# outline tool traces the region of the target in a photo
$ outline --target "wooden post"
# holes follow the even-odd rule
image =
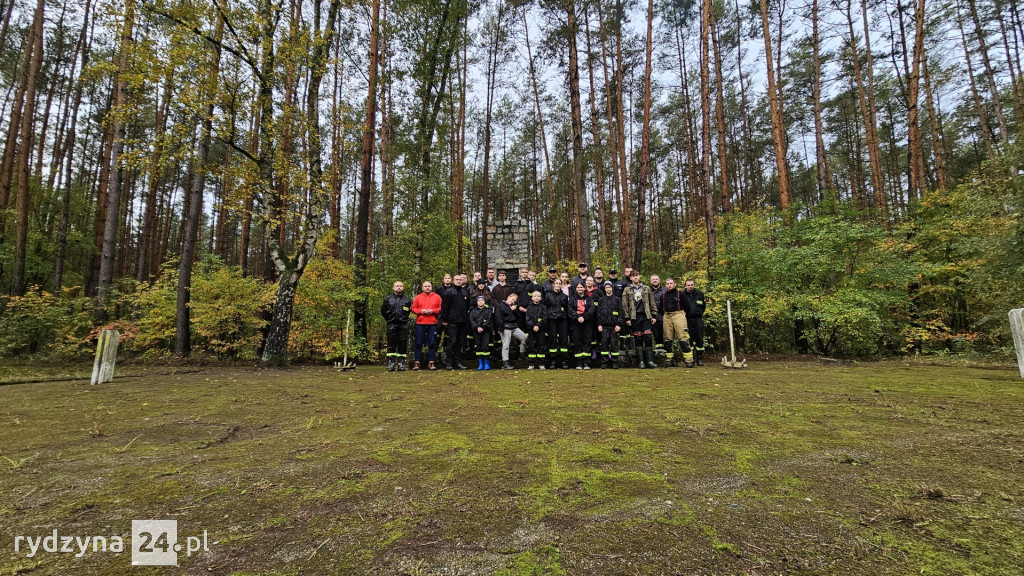
[[[115,330],[103,330],[100,334],[97,346],[91,380],[92,385],[109,382],[113,379],[119,341],[119,332]]]
[[[1016,351],[1018,364],[1022,378],[1024,378],[1024,308],[1010,310],[1009,315],[1010,325]]]

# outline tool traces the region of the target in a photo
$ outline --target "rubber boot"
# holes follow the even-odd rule
[[[405,359],[403,358],[397,362],[397,371],[399,372],[403,372],[406,370],[405,363]]]
[[[395,370],[395,364],[393,359],[389,358],[388,361],[387,368],[387,372],[391,372]]]
[[[646,369],[645,356],[644,349],[642,348],[635,349],[635,354],[637,358],[638,365],[636,366],[640,369]]]
[[[703,359],[702,361],[703,351],[696,351],[695,354],[696,365],[699,366],[704,366]]]
[[[654,360],[655,357],[653,348],[647,347],[645,350],[646,362],[647,368],[656,368],[658,367]]]
[[[477,370],[481,372],[484,368],[484,360],[482,359],[478,359],[478,366]]]
[[[483,368],[485,371],[489,371],[491,369],[490,365],[490,361],[488,357],[483,360]]]

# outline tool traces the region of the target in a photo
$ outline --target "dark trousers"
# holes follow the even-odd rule
[[[403,360],[407,355],[408,326],[406,322],[401,324],[389,324],[386,331],[387,343],[387,353],[386,355],[389,360]]]
[[[652,334],[655,349],[656,348],[664,348],[664,333],[662,329],[662,325],[663,317],[660,315],[656,315],[657,322],[653,325]]]
[[[425,344],[428,348],[428,360],[432,362],[436,360],[437,344],[437,340],[436,336],[437,328],[437,324],[417,324],[415,332],[415,345],[414,358],[416,362],[422,361],[422,349]]]
[[[590,322],[579,323],[575,319],[572,323],[572,329],[573,351],[575,360],[578,366],[582,362],[587,362],[590,358],[590,349],[592,337],[592,327]]]
[[[695,352],[704,352],[704,322],[703,317],[686,317],[687,325],[691,344]]]
[[[453,366],[461,363],[461,352],[467,340],[468,330],[468,324],[450,322],[447,326],[446,334],[447,344],[444,351],[446,364]]]
[[[486,327],[483,332],[473,331],[473,336],[477,359],[482,359],[487,358],[490,354],[491,331]]]
[[[568,337],[568,319],[548,319],[548,359],[554,362],[560,359],[564,362],[567,360],[569,350]]]
[[[545,359],[546,337],[543,330],[535,332],[531,331],[528,332],[527,343],[527,350],[529,361],[531,365],[537,362],[543,363]]]
[[[652,331],[652,323],[651,319],[642,316],[638,314],[637,318],[631,322],[630,328],[635,340],[635,346],[638,348],[649,348],[653,346]]]
[[[604,326],[601,332],[601,353],[602,361],[610,360],[617,362],[619,357],[619,334],[614,331],[614,326]]]

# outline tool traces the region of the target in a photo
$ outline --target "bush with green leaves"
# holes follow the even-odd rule
[[[30,286],[24,296],[8,298],[3,313],[0,317],[0,358],[21,357],[51,358],[66,360],[74,359],[89,354],[87,338],[92,328],[92,299],[73,295],[78,292],[78,287],[65,289],[62,297],[40,290],[38,286]]]
[[[191,338],[194,353],[211,355],[224,359],[252,360],[256,358],[266,321],[263,316],[272,308],[275,286],[260,279],[243,277],[236,267],[224,266],[217,257],[207,256],[195,265],[193,272],[190,304]],[[151,284],[143,284],[132,297],[139,331],[133,346],[151,355],[166,355],[173,352],[175,333],[175,318],[177,302],[177,265],[172,262],[165,265],[159,278]]]

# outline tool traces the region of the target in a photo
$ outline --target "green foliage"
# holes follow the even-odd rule
[[[261,331],[267,322],[261,317],[273,304],[274,286],[258,279],[243,277],[237,268],[224,266],[216,257],[208,256],[194,266],[191,299],[192,346],[196,352],[216,355],[220,358],[243,359],[248,360],[255,359],[262,337]],[[133,295],[132,300],[138,319],[139,334],[134,343],[135,347],[150,354],[167,354],[173,351],[175,332],[175,317],[177,301],[177,264],[171,261],[164,268],[159,278],[153,284],[145,284]]]
[[[72,359],[87,352],[86,338],[92,327],[91,299],[72,296],[74,289],[67,289],[61,298],[48,292],[40,291],[38,286],[30,286],[24,297],[11,297],[6,303],[4,312],[0,317],[0,358],[19,356]]]
[[[292,328],[289,339],[289,349],[293,357],[310,359],[319,358],[330,360],[341,359],[345,353],[344,333],[347,312],[354,311],[359,302],[364,301],[369,293],[369,289],[355,289],[354,284],[354,268],[336,259],[330,258],[315,258],[307,267],[297,288]],[[348,357],[369,357],[365,338],[356,339],[354,329],[350,335]]]

